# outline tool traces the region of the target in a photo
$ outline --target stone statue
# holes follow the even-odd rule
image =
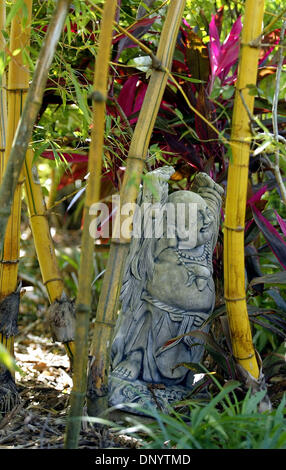
[[[135,411],[128,407],[128,403],[138,403],[144,407],[149,402],[159,405],[161,409],[166,409],[166,404],[182,399],[192,389],[194,373],[185,367],[176,365],[183,363],[199,363],[203,357],[204,345],[190,336],[181,336],[193,330],[199,329],[212,312],[215,301],[215,292],[213,279],[212,256],[218,236],[221,201],[223,189],[206,174],[202,173],[197,174],[194,180],[194,192],[178,190],[168,195],[168,181],[175,170],[171,167],[163,167],[147,174],[139,198],[139,207],[148,206],[144,213],[139,210],[135,212],[133,226],[133,235],[126,264],[121,293],[121,307],[111,351],[111,371],[109,379],[109,405],[120,405],[127,411]],[[134,236],[138,227],[146,226],[148,221],[151,223],[151,234]],[[155,212],[163,228],[160,236],[154,236]],[[170,228],[165,207],[174,210]],[[196,220],[189,220],[193,213],[189,211],[189,207],[196,208]],[[195,240],[189,239],[188,234],[195,227]],[[208,331],[209,326],[204,326],[201,331]],[[181,218],[183,206],[184,213]]]

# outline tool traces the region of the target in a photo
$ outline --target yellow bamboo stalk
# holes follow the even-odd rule
[[[229,164],[228,175],[224,230],[224,268],[225,298],[232,341],[233,354],[237,362],[256,379],[259,377],[259,370],[253,345],[247,310],[245,286],[244,237],[245,214],[248,178],[249,157],[250,145],[252,136],[251,132],[249,116],[253,112],[254,96],[250,95],[248,85],[256,85],[259,47],[252,47],[253,41],[259,37],[262,31],[262,25],[264,10],[264,0],[246,0],[238,73],[232,123],[231,142],[232,158]]]
[[[49,310],[55,312],[49,316],[52,331],[56,340],[63,342],[71,362],[73,363],[74,344],[72,340],[73,338],[73,329],[70,324],[73,320],[73,306],[65,294],[63,280],[60,272],[50,231],[47,216],[47,212],[37,171],[37,167],[33,161],[33,152],[30,148],[27,152],[23,168],[25,180],[25,190],[32,234],[43,281],[48,293],[50,303],[56,306]],[[59,334],[56,324],[55,316],[60,308],[63,316],[63,307],[58,305],[55,301],[65,302],[67,307],[64,311],[66,316],[65,320],[61,317],[61,330],[63,334]],[[66,332],[63,331],[64,323],[66,324]]]
[[[54,13],[50,21],[44,43],[39,55],[36,65],[33,78],[29,89],[21,117],[9,156],[0,188],[0,239],[4,239],[8,221],[11,211],[11,207],[16,187],[18,183],[28,147],[33,133],[33,127],[36,121],[41,104],[48,76],[49,71],[60,35],[72,0],[58,0]]]
[[[25,28],[22,27],[23,11],[20,9],[13,19],[11,25],[10,42],[9,47],[11,52],[18,50],[22,51],[11,58],[9,65],[7,94],[8,104],[8,120],[6,145],[4,157],[4,169],[6,166],[17,126],[20,116],[29,84],[29,72],[27,66],[24,64],[22,52],[29,42],[32,5],[32,0],[25,0],[27,11],[27,23]],[[0,264],[0,301],[17,289],[18,263],[19,259],[20,239],[21,196],[21,186],[23,182],[23,175],[21,175],[14,195],[12,211],[9,220],[2,250]]]
[[[172,61],[179,28],[185,5],[185,1],[179,0],[173,0],[169,5],[167,14],[162,31],[156,57],[153,63],[154,68],[152,72],[147,90],[130,146],[123,183],[120,193],[120,205],[136,202],[151,136],[168,77],[167,69],[171,68]],[[130,239],[117,234],[125,220],[119,208],[114,230],[107,266],[98,306],[91,350],[91,361],[89,374],[88,397],[88,413],[94,416],[99,414],[107,408],[107,395],[110,348],[117,314],[118,301],[121,287],[124,264],[128,250]]]
[[[23,168],[23,175],[25,183],[25,190],[30,219],[30,223],[37,255],[44,284],[47,290],[51,305],[58,299],[71,305],[71,303],[64,294],[64,284],[59,269],[55,253],[53,242],[50,233],[48,221],[46,214],[46,207],[38,175],[36,164],[32,164],[34,155],[32,149],[28,149]],[[18,61],[18,70],[24,74],[25,85],[28,89],[29,79],[29,70],[23,70],[22,60],[20,64]],[[64,344],[72,363],[73,342],[67,341]],[[50,317],[52,332],[55,333],[56,329],[53,324],[55,321],[55,315]],[[67,327],[67,334],[63,334],[66,340],[71,338],[73,332]],[[26,88],[22,93],[22,98],[21,108],[24,102],[27,92]],[[17,116],[11,114],[11,118],[14,117],[16,127],[17,123]],[[28,41],[28,30],[23,40]],[[56,340],[60,341],[63,339],[54,334]],[[67,315],[72,310],[72,306],[68,309]],[[11,73],[16,73],[13,68]],[[16,35],[19,35],[19,31],[16,31]],[[63,327],[63,318],[61,318],[62,325]],[[13,98],[15,94],[13,90]],[[56,306],[55,312],[58,310]]]
[[[36,166],[33,162],[33,150],[28,150],[24,164],[25,184],[25,190],[30,219],[30,223],[36,250],[44,285],[46,286],[49,298],[51,303],[55,300],[61,298],[64,288],[63,280],[59,271],[57,260],[55,254],[53,242],[50,233],[48,222],[46,215],[46,206],[44,200]]]
[[[93,217],[90,213],[90,206],[100,200],[100,184],[104,138],[105,118],[109,65],[111,49],[113,25],[117,4],[114,0],[105,0],[104,8],[99,37],[99,44],[95,67],[93,101],[93,124],[89,154],[88,164],[89,176],[84,209],[84,223],[82,237],[82,246],[79,275],[79,286],[76,304],[76,318],[75,351],[73,381],[73,389],[71,395],[71,405],[66,434],[65,448],[76,448],[80,431],[82,410],[86,391],[86,374],[88,355],[88,339],[89,317],[91,302],[91,288],[93,269],[93,259],[94,241],[89,232],[90,225]]]
[[[4,159],[2,151],[1,170],[1,179],[5,169],[26,94],[29,82],[29,74],[28,69],[24,63],[22,52],[29,42],[32,5],[32,0],[26,0],[27,16],[25,29],[22,25],[23,13],[21,8],[14,17],[11,24],[9,49],[12,55],[9,65],[7,87],[5,74],[1,96],[2,100],[1,104],[4,113],[1,118],[1,143],[3,143]],[[19,309],[18,268],[20,244],[21,199],[22,193],[23,174],[21,174],[14,195],[11,213],[7,226],[7,230],[4,238],[1,243],[0,264],[0,283],[1,323],[0,342],[5,345],[10,354],[14,355],[14,337],[17,332],[17,321]],[[0,406],[2,411],[6,412],[18,402],[18,396],[13,377],[5,368],[1,368],[1,381],[4,386],[0,398]],[[5,26],[3,22],[5,18],[3,11],[4,5],[2,5],[1,18],[3,30]],[[5,129],[6,125],[6,97],[8,104],[7,132]],[[1,34],[1,40],[2,48],[5,44]],[[19,50],[17,55],[12,53]]]
[[[7,115],[7,108],[6,85],[6,74],[5,70],[3,74],[0,78],[0,182],[2,177],[4,162],[4,156],[6,144]],[[2,32],[5,28],[6,16],[5,2],[4,1],[0,3],[0,52],[5,52],[6,42]]]
[[[10,151],[6,151],[9,155],[1,188],[3,198],[2,207],[2,220],[3,224],[0,238],[4,237],[7,221],[7,216],[10,212],[11,204],[21,169],[26,174],[26,186],[28,202],[30,213],[32,230],[35,237],[35,244],[44,281],[47,287],[50,300],[52,304],[49,310],[49,315],[53,320],[52,331],[62,337],[69,355],[72,359],[73,344],[69,339],[73,334],[73,304],[66,296],[63,291],[63,283],[59,275],[53,246],[44,212],[45,212],[44,204],[40,188],[37,182],[36,168],[32,168],[32,154],[29,150],[24,170],[22,168],[35,120],[38,113],[48,74],[49,69],[71,0],[59,0],[49,26],[44,45],[41,49],[31,87],[28,92],[20,122]],[[25,76],[25,92],[28,87],[29,77]],[[15,36],[19,39],[21,30]],[[16,86],[14,95],[20,88]],[[16,48],[21,50],[22,43]],[[29,25],[30,18],[26,21]],[[11,119],[15,115],[11,114]]]

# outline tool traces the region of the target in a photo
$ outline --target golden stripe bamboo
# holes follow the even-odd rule
[[[30,223],[36,250],[44,285],[46,286],[51,304],[55,300],[61,298],[63,292],[64,286],[59,270],[52,239],[50,233],[48,222],[46,215],[46,206],[44,200],[36,166],[33,162],[33,150],[28,150],[24,164],[25,185],[25,189],[30,219]]]
[[[2,76],[0,76],[0,182],[4,167],[4,156],[6,144],[7,115],[7,109],[6,86],[6,71],[4,71]],[[3,60],[5,60],[5,55],[4,53],[6,44],[5,39],[2,33],[5,28],[6,16],[6,12],[5,3],[4,1],[0,3],[0,52],[3,53]]]
[[[120,193],[120,204],[131,203],[135,202],[137,198],[150,140],[156,118],[168,78],[167,69],[171,68],[172,60],[178,32],[186,1],[174,0],[169,5],[167,14],[162,31],[156,57],[157,68],[152,71],[151,77],[130,146],[123,183]],[[130,240],[123,238],[120,234],[120,240],[113,234],[109,257],[98,306],[91,350],[92,359],[89,372],[88,409],[89,414],[96,415],[107,408],[107,389],[110,347],[116,320],[118,302],[122,281],[122,274]],[[124,221],[119,208],[114,230],[115,235]]]
[[[22,114],[11,150],[0,189],[0,239],[4,238],[8,220],[11,210],[12,201],[25,158],[26,153],[32,134],[34,124],[37,118],[46,84],[50,67],[61,32],[72,0],[58,0],[55,10],[50,22],[43,47],[40,52],[34,73],[33,79],[29,89]]]
[[[53,242],[50,233],[48,221],[46,214],[46,208],[38,175],[36,164],[32,164],[34,155],[32,149],[28,149],[23,168],[23,173],[25,184],[25,190],[30,220],[31,229],[42,276],[43,282],[47,290],[50,302],[51,303],[58,299],[61,299],[64,292],[64,284],[59,269],[55,253]],[[67,352],[72,363],[73,343],[65,344]],[[25,71],[27,76],[26,81],[28,87],[29,75],[29,70]],[[28,92],[25,89],[25,94]]]
[[[33,162],[33,152],[30,148],[27,152],[23,168],[25,180],[25,190],[30,220],[30,224],[38,260],[39,262],[43,282],[47,290],[51,305],[56,300],[61,299],[64,293],[64,283],[59,269],[52,238],[50,232],[46,211],[46,206],[44,200],[36,166]],[[73,359],[74,343],[71,341],[64,344],[72,365]]]
[[[4,167],[6,167],[9,155],[12,145],[16,129],[21,113],[29,83],[29,73],[28,69],[24,63],[22,52],[29,42],[32,5],[32,0],[26,0],[27,14],[27,24],[24,29],[22,25],[23,13],[21,9],[14,17],[11,24],[10,47],[10,51],[21,50],[19,54],[13,56],[9,64],[7,96],[8,100],[8,121],[6,147],[4,157]],[[14,196],[13,204],[10,218],[8,223],[1,254],[0,269],[0,300],[2,300],[8,295],[15,291],[17,287],[18,267],[20,244],[21,191],[23,179],[21,174]]]
[[[27,12],[26,25],[25,29],[22,24],[23,16],[23,12],[21,8],[12,20],[11,26],[9,47],[12,53],[18,49],[22,51],[16,55],[12,55],[8,71],[8,84],[6,94],[2,96],[7,102],[1,102],[2,106],[6,108],[8,102],[8,109],[7,132],[4,131],[5,143],[4,158],[1,162],[1,178],[5,169],[17,126],[21,113],[29,82],[29,73],[28,69],[24,63],[22,52],[25,47],[29,44],[32,7],[32,0],[25,0]],[[0,302],[16,291],[18,282],[18,265],[20,249],[20,232],[21,210],[22,184],[24,178],[20,174],[20,179],[16,187],[12,206],[11,215],[8,221],[6,233],[1,245],[0,272]],[[10,354],[14,355],[14,338],[13,334],[8,337],[1,333],[1,341],[5,337],[5,343]],[[12,313],[17,318],[18,310]],[[2,120],[5,127],[5,114]],[[7,323],[12,320],[8,318]],[[18,308],[17,303],[14,308]]]
[[[90,224],[93,217],[90,213],[90,208],[92,204],[100,200],[100,184],[104,138],[105,118],[108,78],[113,26],[117,3],[113,0],[105,0],[99,39],[99,43],[95,67],[93,101],[93,123],[88,163],[89,176],[84,209],[84,223],[82,237],[82,246],[79,275],[79,285],[76,308],[75,357],[74,361],[73,388],[71,395],[71,405],[66,434],[65,448],[76,448],[80,431],[82,410],[86,391],[86,374],[88,354],[88,340],[89,318],[91,299],[91,289],[93,269],[93,259],[94,241],[89,232]]]
[[[248,178],[249,152],[252,135],[250,126],[249,113],[253,114],[254,96],[250,95],[248,85],[256,85],[259,48],[251,46],[252,41],[259,37],[262,31],[262,25],[264,10],[264,0],[246,0],[238,74],[232,122],[231,142],[232,158],[229,164],[228,175],[224,230],[224,270],[225,298],[232,341],[233,354],[238,363],[256,379],[260,375],[253,345],[247,310],[245,286],[244,237],[245,214]]]

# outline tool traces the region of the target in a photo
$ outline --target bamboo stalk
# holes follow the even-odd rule
[[[0,189],[0,240],[4,238],[8,220],[11,210],[12,201],[22,168],[29,143],[32,135],[33,129],[41,104],[48,76],[49,70],[60,35],[72,0],[58,0],[53,16],[49,25],[44,45],[41,50],[39,56],[36,66],[33,79],[28,92],[27,97],[20,122],[19,122],[2,183]]]
[[[25,189],[31,229],[42,276],[43,282],[47,290],[49,300],[53,307],[49,309],[49,318],[53,335],[55,340],[64,342],[68,354],[72,364],[73,342],[69,340],[73,339],[73,328],[71,328],[73,321],[73,304],[67,297],[64,292],[64,284],[59,269],[55,253],[53,242],[50,233],[48,221],[46,214],[46,206],[44,200],[36,166],[33,162],[33,152],[30,148],[27,152],[23,168],[23,173],[25,184]],[[29,71],[25,68],[25,80],[26,88],[22,91],[23,101],[27,92],[29,81]],[[56,326],[59,308],[61,311],[61,322],[60,329]],[[15,120],[15,124],[17,124],[17,120],[11,109],[10,118]],[[28,41],[28,31],[26,31],[25,43]],[[23,69],[23,64],[19,64],[21,72]],[[29,7],[31,11],[32,2],[30,2]],[[66,331],[64,331],[64,322],[66,325]],[[18,235],[14,234],[15,238]],[[22,109],[24,103],[21,106]]]
[[[33,152],[30,148],[27,152],[23,168],[25,179],[25,190],[31,228],[37,256],[39,262],[43,283],[46,287],[49,299],[51,305],[48,313],[50,324],[54,339],[59,342],[63,342],[72,365],[74,346],[73,342],[74,330],[74,318],[73,314],[74,310],[73,304],[64,291],[64,283],[59,269],[52,238],[50,233],[45,202],[43,196],[36,165],[33,162]],[[61,317],[60,325],[57,325],[57,317]]]
[[[22,51],[29,44],[32,6],[32,0],[25,0],[28,13],[27,26],[24,30],[22,23],[23,14],[21,9],[14,17],[11,24],[10,43],[10,50],[13,51],[20,49],[21,53],[13,57],[9,63],[7,96],[8,100],[8,120],[6,146],[4,157],[4,169],[6,168],[9,154],[11,149],[17,125],[19,121],[29,85],[29,69],[24,65]],[[21,175],[15,190],[11,216],[8,223],[3,248],[1,255],[0,270],[0,301],[17,289],[18,263],[20,246],[20,227],[21,205],[21,195],[22,191],[23,175]]]
[[[71,394],[70,411],[66,434],[65,448],[76,448],[80,431],[82,410],[86,391],[86,374],[88,354],[88,340],[89,316],[91,305],[91,288],[93,269],[93,259],[94,241],[89,232],[90,224],[93,218],[90,212],[91,205],[100,200],[100,184],[104,138],[105,116],[109,68],[109,64],[112,40],[113,20],[115,16],[117,3],[113,0],[105,0],[98,49],[95,67],[93,101],[93,114],[94,114],[88,163],[89,176],[84,207],[84,223],[82,237],[82,246],[79,275],[79,286],[76,307],[75,358],[74,362],[73,389]]]
[[[247,85],[256,84],[257,71],[259,52],[259,47],[250,47],[251,42],[261,35],[264,9],[264,0],[246,0],[241,49],[232,123],[231,142],[232,158],[229,164],[227,186],[224,232],[224,268],[225,298],[232,341],[233,354],[237,362],[256,379],[259,377],[259,370],[252,341],[252,337],[247,310],[245,286],[244,235],[245,214],[248,178],[249,154],[252,135],[250,126],[249,111],[252,115],[255,97],[250,95]]]
[[[1,341],[7,348],[12,356],[14,353],[14,337],[17,332],[17,321],[19,310],[19,303],[20,293],[18,287],[18,267],[20,247],[20,235],[21,203],[23,175],[21,174],[13,197],[11,215],[8,221],[6,233],[1,245],[0,270],[0,292],[1,314]],[[22,52],[29,43],[30,35],[30,28],[32,8],[32,0],[25,0],[27,15],[26,19],[27,23],[25,29],[22,24],[23,14],[21,8],[12,19],[10,35],[10,42],[9,46],[11,51],[20,50],[19,54],[13,55],[9,64],[8,75],[8,84],[6,92],[8,103],[8,110],[7,133],[4,133],[6,147],[4,153],[4,161],[1,162],[1,174],[5,169],[16,129],[19,120],[26,95],[29,82],[29,71],[24,62]],[[1,408],[5,407],[5,411],[12,407],[17,399],[17,394],[11,374],[5,373],[5,369],[1,368],[1,380],[6,390],[0,394]],[[3,127],[6,124],[3,118]],[[6,103],[2,103],[4,107]]]
[[[124,220],[119,206],[111,246],[98,306],[91,350],[91,361],[89,374],[88,397],[88,414],[97,415],[106,409],[108,400],[107,393],[110,349],[117,313],[117,309],[122,280],[124,265],[131,238],[125,239],[120,232],[120,228]],[[167,69],[171,68],[173,55],[179,28],[185,5],[185,0],[173,0],[169,5],[167,15],[163,27],[157,52],[156,59],[152,63],[157,66],[153,70],[131,143],[127,160],[126,169],[120,194],[120,205],[136,202],[149,144],[155,121],[168,78]],[[116,236],[119,228],[120,237]]]
[[[0,182],[1,180],[4,168],[4,156],[6,144],[7,117],[7,108],[6,85],[6,73],[5,70],[3,74],[0,78]],[[0,3],[0,51],[5,52],[6,42],[2,32],[5,28],[6,16],[6,9],[4,1]]]

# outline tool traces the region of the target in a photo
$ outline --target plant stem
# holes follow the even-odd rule
[[[112,43],[113,21],[115,16],[117,3],[113,0],[105,0],[99,40],[99,44],[95,67],[93,101],[93,112],[94,116],[89,153],[88,166],[89,175],[84,208],[84,223],[82,237],[82,245],[79,275],[79,286],[76,307],[75,357],[74,358],[73,389],[71,395],[69,419],[67,425],[65,444],[66,448],[77,448],[81,422],[82,410],[86,392],[89,317],[91,305],[91,288],[93,272],[93,261],[94,241],[89,232],[91,222],[93,217],[90,211],[91,206],[100,200],[100,186],[104,137],[106,104],[109,69],[109,63]]]
[[[224,268],[225,298],[233,350],[233,354],[238,363],[255,378],[259,378],[259,370],[253,345],[247,310],[245,287],[244,233],[245,215],[247,189],[250,145],[252,137],[249,114],[253,114],[254,97],[249,94],[248,84],[256,84],[259,48],[250,46],[251,42],[261,34],[264,9],[264,0],[246,0],[244,23],[242,35],[241,49],[232,123],[231,142],[232,158],[229,162],[224,231]]]
[[[279,50],[279,58],[276,71],[275,90],[273,99],[272,114],[272,118],[274,138],[277,143],[279,141],[278,118],[278,106],[280,86],[280,81],[281,71],[283,66],[284,56],[284,51],[282,43],[284,39],[286,27],[286,19],[283,23],[280,34],[280,45],[282,46]],[[286,191],[282,176],[280,170],[280,154],[278,146],[275,150],[275,155],[274,172],[281,195],[283,201],[286,206]]]
[[[112,237],[111,247],[99,300],[91,350],[91,361],[89,374],[88,403],[88,412],[92,415],[97,415],[108,407],[107,391],[110,354],[110,348],[117,315],[117,309],[125,261],[130,242],[130,237],[125,239],[121,233],[121,228],[127,216],[121,215],[120,207],[118,207],[114,230]],[[174,50],[179,28],[185,5],[185,0],[173,0],[169,5],[167,15],[163,27],[156,57],[154,63],[160,65],[153,69],[131,142],[126,164],[126,169],[120,193],[120,205],[123,206],[127,203],[135,203],[137,198],[152,132],[168,78],[166,68],[171,68]]]
[[[2,77],[0,75],[0,181],[1,181],[4,169],[4,156],[6,145],[7,120],[7,107],[6,84],[6,73],[4,69]],[[4,0],[0,5],[0,51],[5,51],[6,42],[4,37],[1,31],[5,29],[6,15],[6,8]]]
[[[12,20],[10,32],[10,42],[9,46],[12,51],[18,50],[22,51],[10,60],[8,71],[8,86],[6,90],[8,103],[8,117],[6,137],[6,145],[2,167],[4,172],[6,168],[9,154],[11,149],[17,125],[20,119],[22,109],[26,97],[29,80],[29,69],[24,63],[23,52],[24,48],[29,44],[32,6],[32,0],[26,0],[25,2],[28,14],[27,24],[24,30],[22,23],[23,15],[23,11],[20,9]],[[8,295],[12,293],[17,289],[18,277],[18,266],[20,246],[20,230],[21,202],[23,174],[17,182],[16,188],[11,201],[11,215],[8,220],[8,228],[4,237],[1,238],[0,277],[0,299],[1,301]]]
[[[33,79],[28,92],[20,122],[19,122],[2,183],[0,189],[0,240],[3,240],[5,233],[15,191],[20,175],[29,143],[31,139],[34,124],[36,120],[41,104],[48,76],[49,69],[52,62],[55,50],[72,0],[58,0],[56,9],[49,25],[44,45],[41,50],[39,56],[36,66]]]
[[[13,299],[19,299],[18,278],[18,269],[20,246],[21,199],[22,193],[23,173],[21,174],[11,201],[11,214],[8,219],[7,230],[1,241],[0,266],[0,292],[1,314],[1,329],[0,334],[1,342],[6,345],[11,355],[14,355],[14,337],[17,333],[17,323],[19,311],[19,300],[14,302]],[[25,0],[27,16],[27,23],[24,29],[22,23],[24,10],[20,9],[14,16],[11,23],[9,47],[11,51],[20,50],[20,52],[10,61],[8,71],[8,78],[5,98],[8,102],[2,102],[4,113],[1,120],[3,126],[5,147],[1,164],[1,178],[3,177],[18,122],[20,118],[22,109],[26,96],[29,80],[29,69],[24,63],[23,49],[29,44],[32,7],[32,0]],[[8,409],[13,406],[14,399],[17,395],[16,387],[11,396],[12,376],[11,380],[5,379],[5,383],[0,384],[7,388],[0,400],[0,407],[3,411],[3,401],[8,400]],[[10,303],[11,307],[5,310],[5,305]],[[7,110],[7,127],[5,113]],[[6,78],[3,74],[4,82]],[[1,372],[2,380],[4,376]],[[2,43],[4,46],[4,37]]]

